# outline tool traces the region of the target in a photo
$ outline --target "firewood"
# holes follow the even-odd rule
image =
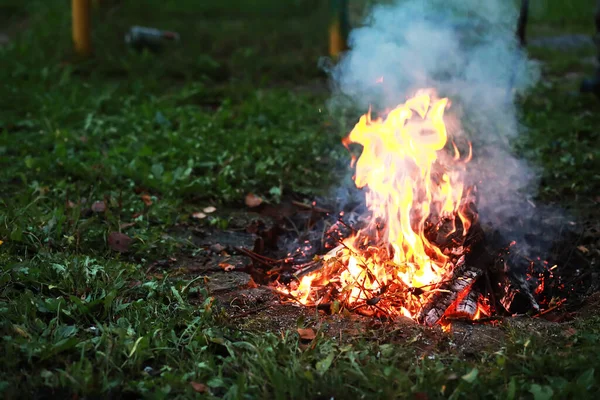
[[[500,298],[500,303],[508,313],[516,313],[533,308],[536,312],[540,309],[538,304],[534,297],[529,284],[525,278],[515,273],[507,272],[500,277],[501,282],[502,294]]]
[[[454,309],[451,314],[454,317],[463,317],[468,319],[472,319],[475,315],[477,311],[478,307],[478,300],[479,294],[477,290],[470,290],[468,294],[458,301]]]
[[[456,299],[458,295],[471,286],[482,274],[483,270],[465,262],[464,256],[458,260],[452,276],[450,279],[443,282],[438,286],[426,300],[426,304],[422,307],[417,316],[417,322],[431,326],[438,322],[439,320]]]

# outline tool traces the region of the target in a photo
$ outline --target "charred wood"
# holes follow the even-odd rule
[[[478,306],[478,301],[479,293],[475,290],[470,290],[468,294],[458,301],[451,315],[455,317],[462,317],[470,319],[474,317],[477,312]]]
[[[526,312],[532,308],[536,311],[540,309],[538,304],[534,297],[529,284],[523,276],[508,272],[503,274],[500,281],[502,290],[501,296],[499,301],[503,308],[510,314]]]
[[[427,299],[426,304],[422,307],[417,316],[418,322],[431,326],[438,322],[447,310],[457,298],[459,294],[468,289],[483,273],[483,269],[476,267],[471,264],[467,264],[463,255],[458,261],[453,273],[452,278],[440,284]]]

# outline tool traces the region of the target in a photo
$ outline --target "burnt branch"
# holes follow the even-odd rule
[[[417,322],[431,326],[438,322],[447,310],[457,298],[459,294],[468,289],[483,273],[482,269],[466,263],[463,255],[458,261],[453,273],[453,277],[443,283],[432,291],[432,295],[427,298],[426,304],[422,307],[417,316]]]

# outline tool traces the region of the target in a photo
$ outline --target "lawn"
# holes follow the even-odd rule
[[[599,394],[600,354],[600,313],[597,304],[565,324],[536,325],[539,333],[509,323],[502,327],[502,344],[467,353],[457,350],[448,338],[427,344],[428,329],[409,330],[409,337],[378,327],[343,339],[330,335],[323,326],[314,328],[317,337],[307,342],[293,329],[282,332],[240,328],[232,324],[201,278],[159,267],[171,257],[193,257],[200,249],[185,236],[174,234],[174,226],[229,227],[228,211],[243,209],[245,196],[253,192],[272,205],[288,198],[311,200],[337,184],[349,159],[340,141],[356,121],[356,112],[333,113],[328,105],[327,75],[319,67],[319,59],[327,53],[328,5],[321,0],[196,2],[191,0],[161,1],[106,0],[93,10],[94,57],[81,61],[71,50],[69,2],[61,0],[29,1],[4,0],[0,7],[0,29],[10,40],[0,51],[0,392],[6,398],[141,398],[350,398],[594,398]],[[541,182],[536,201],[562,207],[591,225],[597,221],[600,186],[600,101],[591,96],[574,93],[580,78],[594,69],[586,59],[595,55],[593,47],[565,52],[531,49],[531,54],[542,62],[543,82],[518,102],[523,134],[514,142],[515,151],[540,168]],[[572,2],[566,9],[559,0],[549,0],[534,9],[530,31],[534,35],[593,31],[593,0]],[[131,25],[153,26],[179,32],[182,40],[158,54],[129,50],[122,36]],[[199,221],[191,216],[211,205],[220,212]],[[597,260],[598,235],[585,253]]]

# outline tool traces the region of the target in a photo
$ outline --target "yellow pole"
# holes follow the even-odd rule
[[[347,48],[347,38],[349,26],[348,19],[348,0],[331,0],[332,14],[329,29],[329,53],[332,58],[337,59]]]
[[[346,43],[342,34],[340,26],[338,21],[334,21],[330,26],[329,33],[329,52],[331,57],[337,59],[344,50],[346,50]]]
[[[72,0],[72,33],[75,52],[81,56],[89,56],[92,50],[91,41],[90,16],[90,0]]]

